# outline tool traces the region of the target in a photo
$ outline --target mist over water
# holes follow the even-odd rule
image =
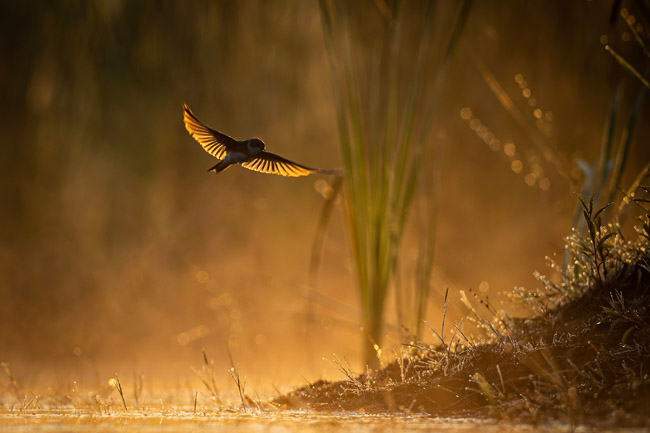
[[[361,370],[359,308],[340,202],[329,225],[316,287],[309,287],[309,260],[329,176],[293,179],[264,175],[235,166],[216,176],[205,172],[215,161],[187,134],[181,118],[184,101],[203,122],[238,139],[260,137],[271,151],[308,166],[331,168],[341,167],[329,72],[317,2],[280,0],[274,2],[126,1],[2,3],[0,18],[0,139],[2,146],[0,194],[0,360],[9,362],[17,377],[28,383],[54,377],[63,380],[82,377],[102,382],[114,372],[141,373],[160,381],[196,380],[189,368],[203,365],[202,348],[223,373],[230,365],[229,353],[247,375],[252,388],[290,387],[323,377],[339,378],[336,369],[322,357],[344,356],[354,369]],[[433,133],[443,150],[434,286],[427,321],[439,324],[445,288],[450,287],[450,323],[465,315],[457,290],[469,288],[501,301],[514,286],[536,286],[533,270],[547,271],[543,257],[561,252],[575,207],[574,188],[535,144],[539,129],[567,160],[596,161],[609,108],[619,86],[623,89],[622,116],[628,116],[639,84],[604,51],[600,36],[606,35],[629,60],[640,59],[621,23],[610,26],[609,5],[589,2],[524,3],[475,2],[451,67]],[[650,156],[647,108],[641,110],[624,185],[628,185]],[[487,70],[517,106],[526,123],[516,122],[485,80]],[[400,346],[398,329],[388,326],[387,348]],[[403,251],[406,256],[417,233],[409,234]],[[388,322],[395,324],[394,306],[387,306]]]

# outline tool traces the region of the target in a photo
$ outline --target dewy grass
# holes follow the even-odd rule
[[[198,370],[192,367],[191,369],[193,372],[200,380],[206,388],[212,399],[216,404],[222,405],[222,404],[216,384],[215,380],[214,365],[214,361],[208,358],[206,351],[203,348],[202,352],[203,358],[204,363],[200,370]]]
[[[116,372],[115,377],[116,378],[111,378],[108,383],[117,390],[121,398],[121,399],[125,412],[129,412],[124,395],[124,394],[121,383],[119,377]]]
[[[412,284],[399,287],[396,291],[398,314],[403,325],[417,336],[421,326],[430,287],[435,239],[435,184],[429,183],[423,188],[417,188],[421,182],[435,182],[435,177],[422,175],[433,173],[428,146],[438,97],[450,59],[460,37],[469,9],[469,1],[461,1],[443,53],[434,58],[433,47],[444,45],[434,38],[434,2],[426,2],[424,11],[414,11],[409,3],[380,1],[363,10],[345,1],[322,0],[320,4],[324,35],[330,65],[341,152],[346,175],[344,190],[351,248],[356,268],[364,332],[365,361],[368,365],[377,366],[376,347],[381,344],[384,308],[389,289],[399,269],[399,248],[407,226],[414,197],[421,191],[423,199],[428,200],[427,218],[420,222],[420,254]],[[402,43],[409,37],[415,37],[417,49],[414,58],[405,59],[403,51],[409,45]],[[419,26],[416,37],[405,31],[406,26]]]

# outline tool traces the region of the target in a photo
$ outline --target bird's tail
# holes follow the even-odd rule
[[[225,160],[221,160],[221,161],[209,169],[208,172],[213,172],[217,174],[221,172],[230,166],[231,164]]]

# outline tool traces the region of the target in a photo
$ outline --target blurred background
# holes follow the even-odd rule
[[[202,348],[214,362],[220,385],[228,381],[229,351],[252,387],[284,389],[320,378],[340,378],[330,362],[334,354],[361,371],[358,297],[346,237],[342,202],[329,223],[317,283],[309,285],[309,259],[330,177],[321,176],[293,179],[264,175],[235,167],[217,176],[205,172],[215,162],[186,132],[181,118],[184,101],[203,122],[238,139],[261,137],[269,150],[306,165],[327,168],[340,167],[338,136],[318,3],[314,1],[36,1],[0,3],[0,301],[0,360],[10,362],[18,380],[35,383],[54,377],[64,381],[144,373],[152,381],[182,383],[193,378],[190,367],[203,365]],[[458,291],[470,289],[503,302],[514,286],[537,287],[532,271],[548,272],[544,257],[563,252],[563,239],[569,232],[582,177],[576,160],[596,161],[609,111],[617,90],[623,91],[619,119],[627,119],[640,84],[603,49],[607,41],[639,68],[647,63],[619,15],[611,16],[612,1],[509,2],[474,2],[442,95],[434,136],[443,145],[434,284],[426,321],[438,325],[445,289],[449,287],[450,323],[465,316]],[[650,158],[649,108],[642,105],[623,182],[626,187]],[[550,163],[537,144],[543,138],[563,162]],[[397,331],[388,326],[385,351],[400,345]],[[522,117],[515,118],[494,89],[508,95]],[[440,5],[438,19],[453,20],[453,7]],[[502,305],[510,314],[525,313],[513,305]],[[396,314],[389,302],[388,324]],[[373,13],[374,3],[358,3]],[[630,2],[630,12],[644,2]],[[436,341],[425,332],[424,341]]]

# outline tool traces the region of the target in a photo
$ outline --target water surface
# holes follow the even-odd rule
[[[469,432],[486,433],[507,431],[512,432],[554,432],[571,431],[570,425],[558,424],[538,426],[503,424],[472,419],[458,419],[436,418],[408,415],[326,414],[301,411],[247,412],[234,410],[200,413],[191,411],[116,413],[102,414],[72,410],[68,411],[55,411],[39,410],[27,412],[0,414],[0,431],[25,432],[110,432],[118,431],[139,432],[192,432],[199,431],[222,432],[275,432],[279,433],[326,432],[395,432],[399,433],[416,432],[433,432],[452,433]],[[630,432],[643,431],[642,429],[598,429],[599,432],[620,431]],[[577,427],[575,431],[595,431],[590,428]]]

